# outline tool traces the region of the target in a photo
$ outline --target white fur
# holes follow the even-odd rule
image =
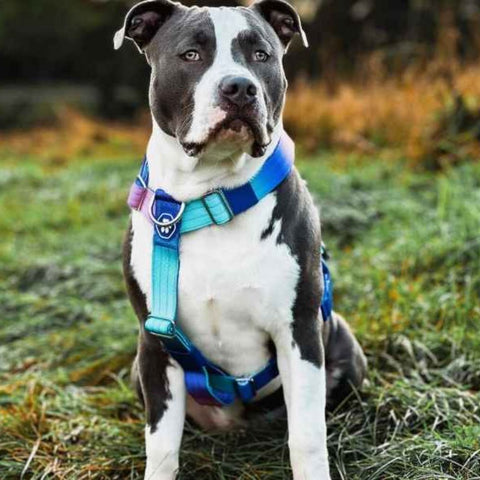
[[[226,113],[215,105],[216,93],[220,82],[226,75],[238,75],[249,79],[261,90],[260,84],[246,67],[234,61],[231,50],[232,42],[240,33],[248,28],[247,20],[241,12],[230,8],[219,7],[215,8],[208,8],[214,27],[216,39],[216,54],[213,64],[205,73],[198,84],[194,96],[194,107],[190,129],[184,141],[194,143],[203,143],[207,138],[210,130],[226,117]],[[262,116],[267,114],[263,96],[259,96],[260,107],[259,112]]]
[[[161,419],[153,429],[153,433],[148,425],[145,430],[145,440],[147,461],[145,475],[145,480],[174,480],[179,467],[179,453],[185,417],[186,393],[183,370],[176,364],[172,366],[167,367],[167,375],[171,397],[166,402],[167,407]]]
[[[280,227],[279,222],[275,226],[273,234],[260,242],[261,233],[268,225],[277,198],[274,193],[226,226],[213,227],[186,235],[182,238],[181,253],[182,264],[179,285],[179,318],[187,335],[194,340],[197,347],[215,363],[220,365],[234,375],[247,375],[259,370],[268,362],[270,355],[268,348],[269,333],[277,323],[290,320],[290,310],[295,299],[299,268],[296,261],[285,244],[276,245],[276,240]]]

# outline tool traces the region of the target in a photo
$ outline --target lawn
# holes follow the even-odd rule
[[[329,418],[329,445],[333,478],[354,480],[445,479],[480,480],[480,165],[468,164],[437,174],[414,172],[402,161],[342,159],[331,152],[300,160],[299,166],[321,206],[325,240],[331,251],[336,307],[351,322],[370,360],[369,384]],[[129,367],[135,351],[137,322],[126,299],[121,272],[121,243],[128,216],[125,198],[140,161],[133,158],[89,158],[63,165],[38,162],[35,157],[5,157],[0,162],[0,479],[140,479],[144,468],[143,413],[128,383]],[[207,435],[187,425],[182,450],[180,480],[237,479],[290,479],[285,424],[281,421],[246,432]]]

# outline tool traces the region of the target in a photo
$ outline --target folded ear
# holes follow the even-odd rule
[[[134,42],[141,53],[157,32],[160,27],[172,14],[177,5],[169,0],[146,0],[133,6],[125,16],[123,27],[115,33],[114,40],[114,47],[116,50],[121,47],[125,38],[132,40]]]
[[[302,27],[301,21],[299,16],[295,9],[288,3],[282,0],[258,0],[249,7],[256,11],[270,24],[277,34],[286,49],[290,43],[295,34],[300,34],[304,47],[308,47],[308,41],[305,33]]]

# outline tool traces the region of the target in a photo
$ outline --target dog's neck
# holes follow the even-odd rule
[[[222,159],[217,157],[215,161],[189,157],[175,139],[163,132],[153,119],[153,127],[147,150],[147,155],[149,170],[149,187],[153,189],[161,188],[178,200],[185,201],[200,197],[209,191],[216,188],[232,188],[248,182],[272,153],[278,142],[283,130],[282,121],[277,125],[272,134],[272,140],[268,147],[264,156],[258,158],[254,158],[247,154],[239,151]]]

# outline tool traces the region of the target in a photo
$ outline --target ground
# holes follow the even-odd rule
[[[412,170],[404,160],[342,159],[330,152],[298,162],[322,210],[324,238],[331,252],[336,308],[350,321],[368,355],[370,370],[369,384],[329,418],[329,448],[334,479],[362,480],[435,479],[480,479],[480,337],[477,331],[480,319],[480,165],[466,164],[442,173],[430,174]],[[128,215],[125,197],[139,164],[139,158],[105,159],[92,157],[74,162],[40,162],[34,157],[5,156],[0,163],[0,479],[138,479],[144,468],[143,413],[128,383],[129,366],[135,351],[137,322],[127,302],[121,275],[121,242]],[[290,478],[284,421],[271,425],[258,425],[255,430],[231,434],[207,435],[187,425],[182,450],[180,479],[280,480]]]

